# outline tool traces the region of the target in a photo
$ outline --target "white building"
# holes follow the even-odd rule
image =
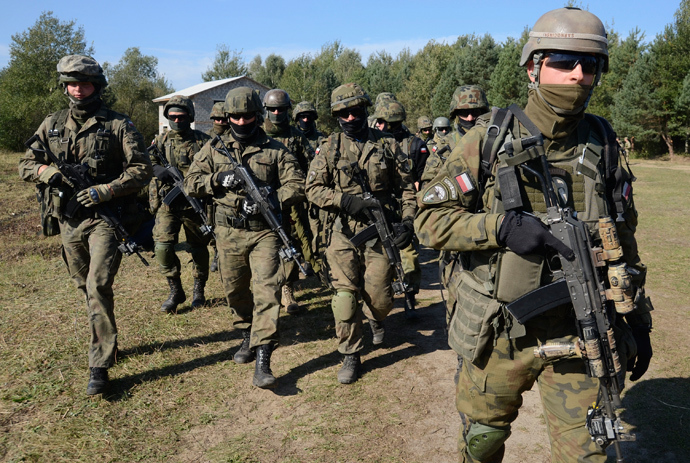
[[[244,86],[258,90],[262,100],[265,94],[270,88],[263,85],[246,76],[241,76],[226,79],[201,83],[151,100],[159,105],[159,134],[167,130],[169,121],[163,115],[163,110],[166,103],[169,100],[175,95],[181,95],[190,98],[194,104],[195,114],[195,121],[191,124],[192,128],[199,130],[203,132],[208,132],[212,125],[210,118],[210,113],[214,103],[220,101],[224,101],[225,97],[229,90],[237,87]]]

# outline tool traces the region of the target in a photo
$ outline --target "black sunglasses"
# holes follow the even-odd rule
[[[360,107],[353,107],[351,108],[346,108],[341,110],[336,113],[337,117],[344,119],[351,115],[357,118],[365,116],[365,109]]]
[[[462,117],[466,118],[470,116],[470,115],[474,117],[475,119],[482,115],[486,110],[479,108],[475,108],[473,109],[464,109],[456,110],[456,114]]]
[[[570,71],[576,68],[577,64],[581,64],[583,74],[595,74],[597,70],[598,60],[595,56],[570,53],[550,52],[545,55],[548,59],[545,63],[546,66],[556,69]]]

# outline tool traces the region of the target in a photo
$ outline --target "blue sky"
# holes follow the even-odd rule
[[[264,59],[271,53],[278,53],[288,60],[304,53],[317,53],[324,44],[339,40],[345,46],[360,51],[364,64],[371,53],[384,50],[394,56],[406,46],[414,53],[432,39],[452,44],[460,34],[488,34],[498,41],[519,36],[525,27],[531,27],[543,12],[564,6],[565,0],[521,1],[517,0],[469,1],[339,1],[265,1],[208,0],[204,2],[178,1],[157,2],[124,0],[104,2],[81,2],[34,0],[11,2],[4,0],[0,16],[0,67],[7,66],[12,35],[26,30],[34,24],[42,11],[51,11],[62,21],[73,20],[84,28],[87,41],[93,44],[97,61],[117,63],[128,47],[139,47],[143,54],[156,56],[159,61],[158,69],[177,90],[199,83],[202,74],[212,63],[219,43],[241,52],[248,62],[259,53]],[[592,3],[578,2],[624,37],[636,27],[645,33],[645,40],[650,41],[673,20],[680,1],[600,0]]]

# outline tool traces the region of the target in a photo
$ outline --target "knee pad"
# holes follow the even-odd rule
[[[352,320],[355,316],[357,307],[357,301],[356,297],[352,292],[345,290],[338,290],[336,294],[332,299],[332,309],[336,320],[347,322]]]
[[[510,430],[498,428],[472,422],[465,436],[465,440],[467,445],[467,452],[471,458],[480,461],[486,460],[499,450],[510,435]]]
[[[176,267],[176,256],[175,252],[174,243],[156,242],[154,250],[155,254],[156,260],[162,267],[168,268],[172,268]]]

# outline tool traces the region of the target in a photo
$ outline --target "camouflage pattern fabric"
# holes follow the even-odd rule
[[[260,216],[250,220],[249,229],[233,227],[231,219],[241,217],[241,205],[247,193],[242,189],[231,190],[216,186],[218,174],[232,168],[227,156],[215,151],[208,142],[195,157],[185,179],[185,187],[190,195],[197,197],[211,197],[214,204],[217,241],[216,245],[219,253],[219,271],[229,306],[237,317],[233,323],[239,329],[251,329],[251,347],[278,342],[278,317],[280,306],[279,292],[285,278],[278,252],[281,245],[276,234],[267,229],[267,225]],[[269,187],[277,193],[277,198],[284,208],[304,201],[304,175],[296,158],[279,142],[267,136],[259,127],[258,132],[249,144],[238,142],[230,132],[220,136],[233,157],[252,172],[258,187]]]
[[[438,172],[418,195],[420,206],[415,222],[416,233],[422,244],[448,252],[460,252],[462,265],[455,266],[449,279],[454,312],[449,327],[449,345],[465,359],[457,394],[458,409],[469,421],[508,429],[521,403],[520,395],[538,380],[551,440],[553,461],[606,461],[605,451],[595,448],[584,425],[587,406],[596,398],[598,384],[584,374],[582,360],[560,360],[545,364],[535,358],[531,348],[539,342],[572,340],[575,328],[571,304],[538,316],[523,326],[519,324],[504,310],[494,291],[503,273],[513,280],[521,276],[520,270],[503,268],[496,259],[507,252],[496,241],[504,212],[495,176],[501,161],[495,164],[481,199],[482,212],[475,213],[480,199],[478,182],[481,156],[487,128],[475,126],[460,141]],[[606,203],[600,166],[592,165],[581,201],[573,192],[579,191],[573,176],[565,175],[564,180],[568,185],[569,205],[579,204],[578,217],[585,222],[596,223],[599,216],[608,214],[613,206]],[[645,275],[647,269],[640,261],[633,232],[637,222],[637,213],[631,200],[623,222],[616,222],[627,265]],[[555,142],[545,133],[545,149],[550,163],[566,172],[574,170],[584,147],[570,136],[567,143]],[[529,136],[528,132],[514,119],[508,135],[514,138]],[[573,132],[587,134],[592,128],[585,118],[572,127]],[[538,121],[539,107],[533,108],[533,94],[524,113],[534,121]],[[538,285],[552,281],[547,266],[540,280],[523,283]],[[463,436],[459,443],[463,461],[473,461],[465,453]],[[592,228],[592,239],[595,244],[601,241]],[[535,201],[526,205],[528,211],[533,203],[536,212],[540,203]],[[633,313],[633,317],[649,317],[649,313]],[[491,461],[502,462],[499,451]],[[639,312],[647,312],[649,308],[639,307]],[[621,334],[620,327],[615,331],[618,338]]]
[[[348,240],[368,225],[339,210],[343,194],[360,195],[364,193],[363,188],[346,173],[355,162],[367,175],[369,183],[368,187],[384,206],[394,221],[400,221],[400,217],[413,217],[416,207],[409,160],[391,136],[370,128],[368,138],[364,143],[355,142],[341,133],[334,133],[321,146],[319,152],[310,165],[306,186],[307,199],[325,211],[334,211],[326,219],[325,227],[326,258],[329,278],[334,289],[352,291],[364,300],[374,315],[384,318],[392,306],[392,294],[391,289],[392,273],[387,259],[378,240],[368,242],[356,249]],[[361,315],[349,321],[339,320],[338,315],[334,312],[338,329],[339,350],[343,353],[352,353],[361,348]],[[391,192],[400,199],[400,203],[391,199]]]
[[[128,216],[136,215],[136,194],[151,178],[152,170],[142,136],[125,116],[102,107],[80,127],[69,113],[63,128],[57,127],[61,137],[48,137],[48,131],[53,129],[51,114],[46,118],[36,132],[39,137],[57,155],[64,154],[67,163],[92,163],[101,174],[100,179],[111,186],[115,197],[111,202],[120,205],[132,214],[123,215],[123,224],[129,223]],[[89,352],[89,366],[107,368],[113,365],[117,346],[117,330],[114,314],[114,299],[112,286],[122,258],[114,233],[106,223],[94,217],[93,212],[82,210],[77,219],[60,218],[60,225],[63,254],[70,276],[79,290],[86,296],[88,317],[91,333]],[[28,149],[19,162],[19,175],[26,181],[39,182],[38,170],[51,162],[43,155]],[[110,135],[106,142],[95,134],[104,127],[104,123],[110,124]],[[61,186],[67,198],[76,193],[67,187]],[[70,143],[59,143],[67,139]],[[93,159],[97,153],[99,161]]]
[[[178,257],[171,250],[173,245],[178,242],[180,229],[184,227],[186,240],[191,247],[194,277],[206,281],[208,277],[209,267],[209,254],[208,250],[209,238],[204,237],[200,232],[201,220],[181,193],[169,206],[162,203],[163,198],[172,189],[172,185],[162,183],[157,179],[153,179],[149,187],[151,209],[156,213],[153,238],[157,248],[156,257],[161,274],[167,277],[179,277],[181,270],[181,263]],[[177,167],[185,176],[196,154],[210,138],[202,132],[192,129],[183,132],[169,131],[156,137],[154,143],[172,166]],[[153,156],[153,164],[161,163]],[[159,246],[160,242],[172,246]]]

